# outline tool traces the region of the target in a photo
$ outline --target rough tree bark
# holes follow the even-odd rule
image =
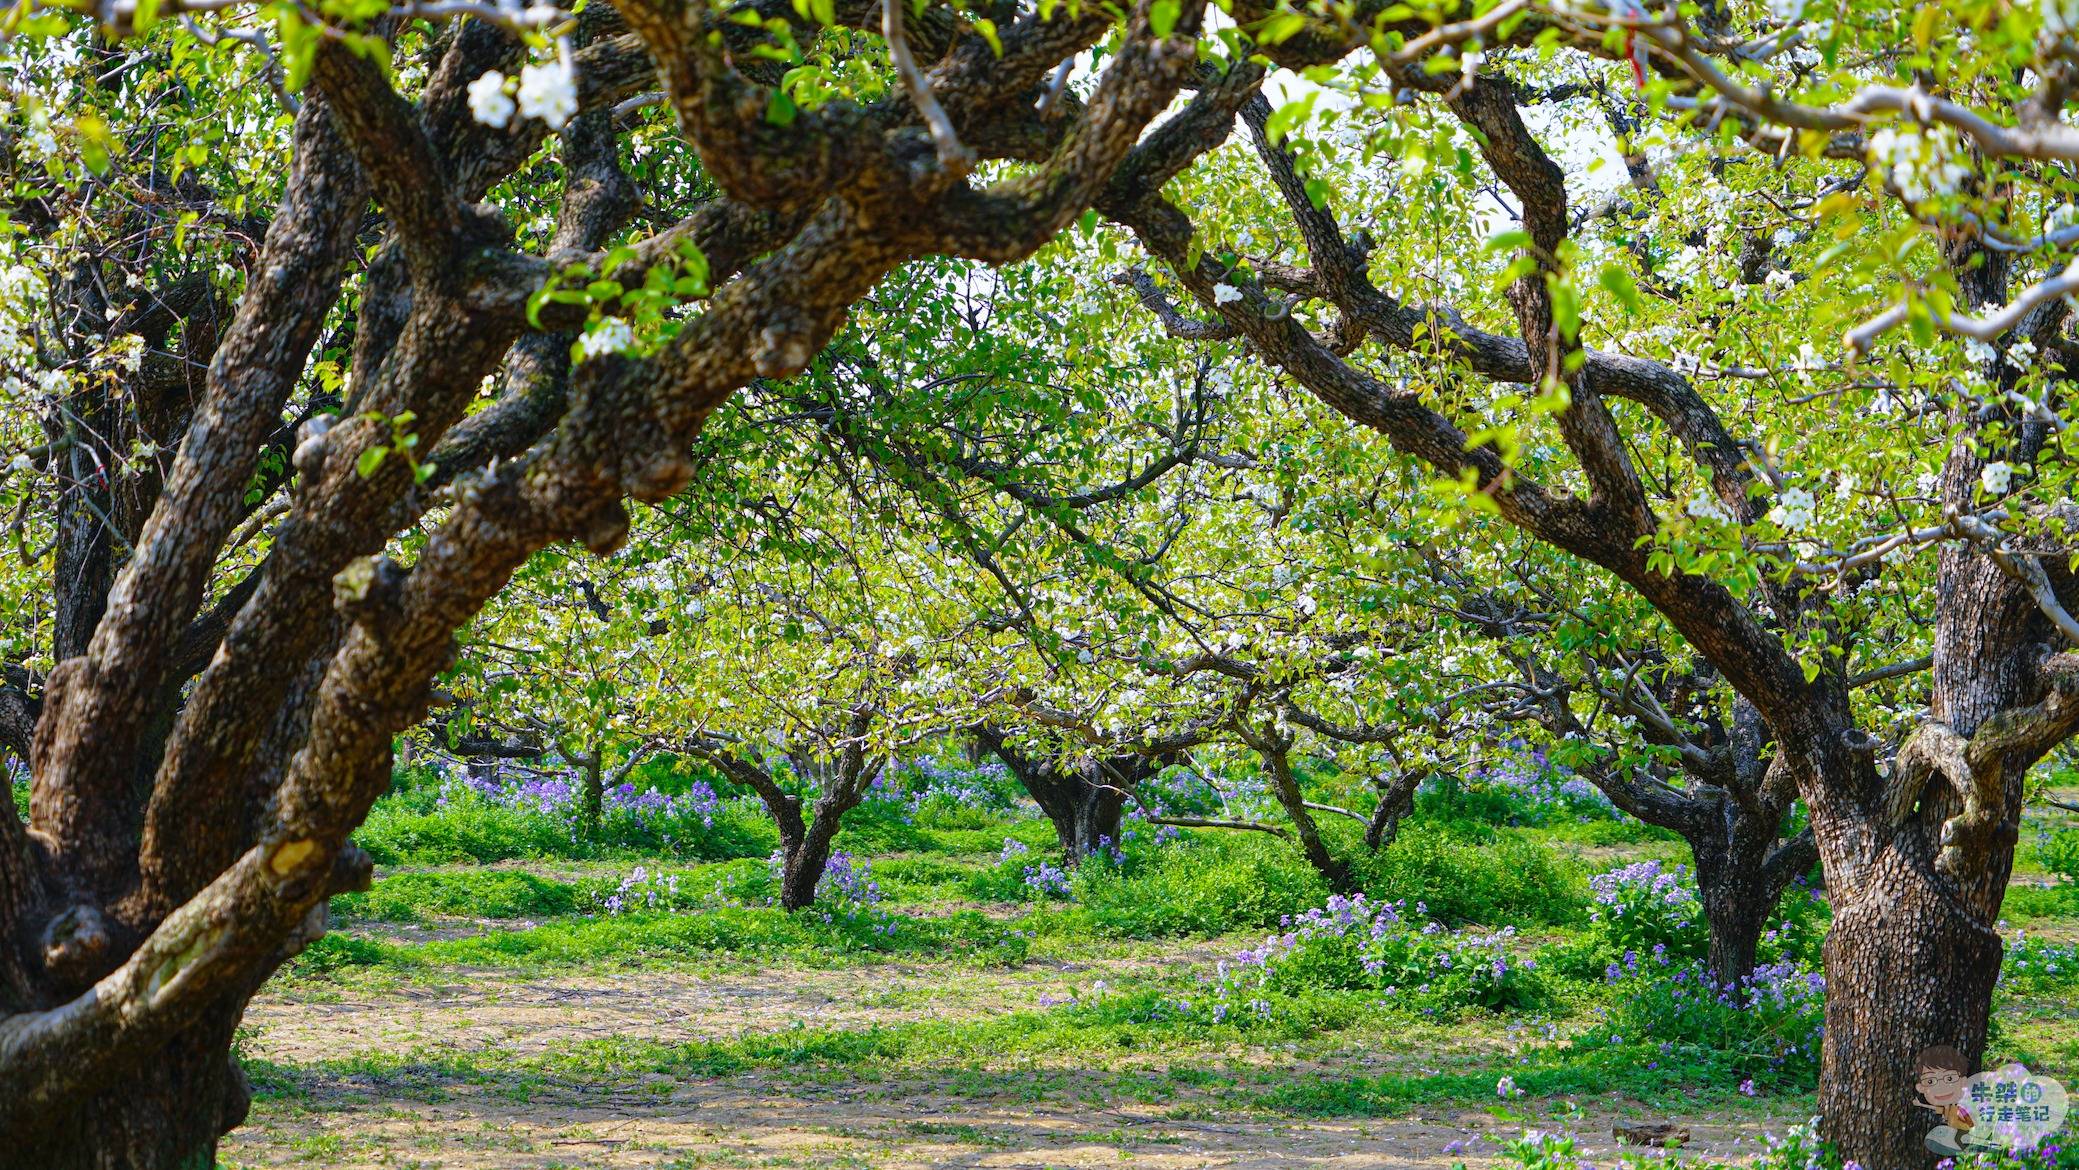
[[[1009,741],[999,727],[984,724],[975,731],[980,746],[1003,762],[1053,825],[1068,865],[1072,867],[1107,843],[1119,842],[1126,808],[1139,786],[1175,762],[1173,757],[1152,758],[1136,753],[1089,753],[1066,762],[1035,756]]]
[[[897,264],[940,253],[999,263],[1030,256],[1115,184],[1161,184],[1197,157],[1190,143],[1145,131],[1195,69],[1196,9],[1156,33],[1145,4],[1133,10],[1093,92],[1044,121],[1033,110],[1050,74],[1114,28],[1105,14],[1001,13],[990,41],[939,9],[917,20],[917,43],[938,54],[926,77],[867,107],[836,103],[779,128],[764,119],[768,95],[713,42],[708,5],[629,0],[587,10],[573,57],[581,116],[563,138],[567,183],[553,254],[520,254],[487,192],[526,163],[549,133],[535,117],[493,129],[471,118],[465,87],[489,69],[514,72],[527,53],[517,36],[471,20],[433,42],[416,106],[393,88],[391,75],[332,36],[319,37],[295,129],[285,195],[263,235],[234,316],[220,333],[199,307],[184,332],[194,411],[140,409],[171,466],[122,485],[117,500],[72,494],[63,515],[104,513],[67,544],[68,581],[96,581],[65,597],[58,666],[46,680],[9,669],[0,714],[11,747],[30,718],[31,817],[0,809],[0,1148],[7,1159],[54,1170],[212,1166],[218,1136],[244,1116],[245,1091],[228,1046],[245,1003],[272,971],[323,930],[326,896],[367,882],[368,862],[346,839],[390,781],[392,736],[422,718],[459,630],[534,552],[568,540],[606,556],[626,537],[625,498],[657,502],[689,482],[691,448],[709,415],[750,380],[798,374],[843,323],[847,309]],[[724,193],[637,247],[625,271],[636,279],[691,240],[707,255],[715,293],[656,353],[562,361],[584,312],[527,303],[547,279],[600,249],[634,203],[614,170],[610,109],[660,84],[708,176]],[[352,384],[343,401],[324,402],[303,377],[311,350],[351,279]],[[294,450],[262,495],[287,489],[260,569],[225,554],[248,516],[260,452]],[[971,186],[922,124],[925,85],[954,130],[984,157],[1031,164],[1001,183]],[[422,481],[400,458],[363,470],[405,412],[436,473]],[[802,831],[798,887],[835,830],[835,814]],[[393,536],[427,521],[409,567],[380,556]],[[58,428],[68,445],[52,456],[76,471],[99,453]],[[509,376],[497,403],[471,415],[471,403],[502,365]],[[149,338],[162,325],[155,311],[107,329]],[[129,551],[103,582],[98,543],[114,538]],[[349,271],[366,225],[382,237],[370,264]],[[879,11],[845,3],[846,23],[868,27]],[[293,427],[319,410],[338,412],[333,426]],[[85,236],[173,238],[127,227]],[[96,286],[126,287],[116,258]]]

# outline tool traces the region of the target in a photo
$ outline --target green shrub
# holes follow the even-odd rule
[[[2079,989],[2079,945],[2058,945],[2024,935],[2005,949],[1999,986],[2005,990],[2033,994],[2067,994]]]
[[[1398,903],[1380,905],[1359,894],[1351,897],[1331,896],[1326,903],[1281,923],[1282,931],[1221,966],[1213,993],[1200,1007],[1214,1023],[1252,1015],[1266,1019],[1277,1016],[1283,1003],[1321,989],[1376,992],[1380,1003],[1435,1014],[1475,1008],[1493,1010],[1529,1008],[1543,1003],[1547,994],[1534,960],[1519,959],[1510,952],[1514,928],[1487,933],[1452,931]]]
[[[1587,918],[1586,900],[1576,879],[1563,869],[1550,849],[1505,833],[1484,844],[1464,840],[1437,826],[1416,822],[1405,827],[1396,841],[1376,856],[1360,852],[1352,859],[1362,888],[1375,903],[1400,901],[1446,923],[1530,926],[1578,924]]]
[[[2047,871],[2060,877],[2066,883],[2079,883],[2079,829],[2067,828],[2046,835],[2038,841],[2036,848],[2037,858]]]
[[[1725,1083],[1736,1079],[1784,1089],[1809,1090],[1817,1084],[1824,1007],[1824,978],[1789,961],[1763,965],[1737,987],[1723,988],[1712,985],[1702,964],[1672,961],[1666,954],[1631,954],[1610,968],[1611,1004],[1602,1023],[1573,1040],[1576,1050],[1630,1050],[1658,1063],[1671,1082]]]
[[[2001,908],[2001,916],[2022,920],[2079,917],[2079,885],[2066,883],[2053,886],[2010,885],[2005,894]]]
[[[576,887],[518,871],[467,871],[461,872],[400,874],[380,879],[369,892],[341,895],[332,901],[333,912],[341,918],[414,923],[429,915],[456,915],[494,919],[549,917],[572,912],[576,904]]]
[[[1708,932],[1698,891],[1685,865],[1666,866],[1656,860],[1633,863],[1590,877],[1592,937],[1600,952],[1613,956],[1655,955],[1683,964],[1704,958],[1708,949]]]
[[[433,865],[525,859],[654,856],[711,860],[768,856],[777,845],[777,831],[754,801],[735,800],[722,803],[706,824],[694,817],[675,818],[672,823],[629,815],[609,815],[596,836],[582,835],[566,816],[462,796],[449,798],[444,805],[424,788],[407,790],[379,799],[354,839],[381,865]]]
[[[1129,841],[1121,864],[1086,861],[1072,876],[1074,896],[1088,912],[1096,930],[1117,937],[1146,938],[1185,935],[1209,936],[1267,928],[1324,901],[1328,887],[1289,843],[1265,835],[1214,831],[1186,836],[1171,846]]]
[[[327,933],[309,944],[294,960],[294,969],[300,973],[325,973],[352,967],[374,966],[388,958],[391,950],[389,945],[373,940],[336,933]]]

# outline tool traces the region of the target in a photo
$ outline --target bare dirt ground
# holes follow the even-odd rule
[[[1166,966],[1200,963],[1215,952],[1182,947],[1163,959],[1120,959],[1068,964],[1030,962],[1016,968],[950,970],[944,965],[883,963],[863,970],[772,967],[736,973],[639,972],[591,975],[576,972],[520,980],[501,972],[455,968],[436,981],[383,985],[274,989],[254,1002],[246,1013],[250,1054],[296,1064],[374,1053],[393,1053],[427,1046],[528,1055],[589,1038],[624,1035],[662,1043],[730,1040],[743,1035],[801,1027],[858,1028],[931,1019],[950,1020],[1028,1010],[1042,1005],[1042,996],[1057,997]]]
[[[263,1099],[221,1154],[230,1166],[437,1167],[456,1170],[723,1167],[1021,1168],[1334,1166],[1344,1168],[1481,1166],[1525,1127],[1576,1132],[1587,1155],[1601,1162],[1615,1150],[1609,1123],[1644,1116],[1618,1099],[1584,1101],[1582,1115],[1562,1118],[1547,1103],[1511,1111],[1443,1107],[1387,1118],[1292,1118],[1267,1115],[1237,1097],[1170,1078],[1031,1065],[1004,1071],[779,1074],[598,1080],[465,1072],[440,1057],[465,1054],[544,1055],[585,1040],[619,1037],[664,1043],[720,1040],[803,1025],[854,1028],[928,1018],[953,1019],[1028,1009],[1040,997],[1145,966],[1121,962],[951,973],[943,966],[893,966],[858,972],[780,969],[736,974],[641,973],[517,978],[465,970],[440,983],[275,991],[252,1005],[243,1049],[252,1056],[303,1068],[361,1057],[386,1057],[381,1073],[305,1073],[298,1094]],[[1796,1119],[1757,1111],[1742,1117],[1690,1118],[1693,1155],[1752,1153],[1761,1134]],[[1293,1077],[1331,1071],[1293,1064]]]
[[[264,1106],[224,1151],[226,1162],[242,1166],[428,1167],[463,1168],[869,1167],[902,1170],[925,1167],[1068,1168],[1135,1166],[1158,1168],[1308,1166],[1347,1168],[1482,1166],[1493,1162],[1498,1143],[1530,1127],[1556,1129],[1558,1120],[1449,1108],[1387,1119],[1289,1119],[1225,1108],[1217,1095],[1184,1093],[1156,1103],[1121,1098],[1107,1081],[1070,1074],[1044,1077],[1038,1100],[1032,1078],[1009,1077],[997,1088],[953,1079],[807,1086],[751,1076],[605,1087],[562,1083],[530,1085],[523,1099],[479,1086],[418,1083],[409,1099],[386,1098],[382,1085],[343,1083],[318,1087],[311,1097],[288,1107]],[[1687,1158],[1752,1155],[1765,1128],[1782,1129],[1793,1117],[1694,1120]],[[1566,1123],[1586,1157],[1601,1163],[1615,1154],[1609,1122],[1636,1114],[1598,1104]]]

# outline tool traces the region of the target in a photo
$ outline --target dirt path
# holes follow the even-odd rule
[[[850,1167],[897,1170],[919,1167],[1034,1168],[1331,1166],[1345,1168],[1482,1166],[1527,1126],[1578,1131],[1584,1153],[1600,1162],[1614,1150],[1609,1121],[1632,1114],[1613,1098],[1570,1120],[1545,1103],[1512,1112],[1436,1106],[1391,1118],[1304,1119],[1269,1116],[1247,1105],[1251,1091],[1199,1088],[1189,1069],[1099,1073],[1037,1063],[1004,1070],[887,1075],[816,1071],[713,1077],[629,1076],[608,1081],[471,1071],[468,1053],[536,1057],[582,1041],[618,1037],[665,1044],[720,1040],[799,1026],[846,1028],[994,1015],[1035,1007],[1041,996],[1203,964],[1210,955],[1187,951],[1167,958],[951,971],[943,965],[891,965],[859,970],[773,969],[735,973],[562,974],[521,979],[502,972],[462,971],[438,984],[317,986],[270,992],[249,1010],[243,1048],[249,1055],[298,1069],[296,1092],[262,1100],[222,1153],[227,1165],[549,1170],[553,1168]],[[1781,1129],[1788,1119],[1759,1113],[1694,1123],[1695,1150],[1722,1156],[1753,1152],[1764,1125]],[[1348,1070],[1311,1065],[1265,1068],[1266,1051],[1250,1062],[1259,1081],[1378,1070],[1363,1056]],[[313,1071],[353,1067],[355,1058],[378,1058],[379,1073]],[[1487,1039],[1461,1035],[1443,1046],[1487,1048]],[[1389,1065],[1413,1056],[1380,1054]]]
[[[256,1000],[246,1012],[246,1053],[292,1065],[425,1048],[467,1052],[491,1048],[515,1055],[533,1055],[583,1039],[623,1034],[661,1043],[716,1041],[795,1028],[856,1028],[929,1019],[954,1020],[1029,1010],[1097,982],[1193,969],[1210,961],[1215,952],[1182,947],[1164,960],[1130,959],[949,971],[944,965],[881,964],[862,969],[769,968],[738,973],[701,974],[661,972],[590,975],[580,972],[523,978],[494,970],[455,969],[438,982],[358,987],[352,983],[272,991]]]
[[[547,1170],[558,1167],[853,1167],[895,1170],[928,1167],[984,1167],[999,1170],[1133,1166],[1158,1169],[1316,1166],[1346,1168],[1484,1166],[1495,1162],[1498,1142],[1519,1136],[1526,1124],[1557,1131],[1563,1119],[1520,1115],[1509,1121],[1479,1110],[1442,1108],[1390,1119],[1288,1119],[1235,1109],[1215,1095],[1187,1092],[1148,1102],[1104,1078],[1057,1074],[1009,1075],[993,1078],[807,1086],[775,1084],[758,1076],[606,1086],[538,1082],[524,1088],[419,1082],[403,1101],[390,1085],[346,1081],[314,1087],[312,1097],[295,1103],[264,1103],[223,1153],[234,1166],[439,1167],[448,1170]],[[1692,1122],[1691,1158],[1752,1156],[1766,1128],[1781,1129],[1791,1118],[1760,1115]],[[1617,1152],[1608,1127],[1625,1110],[1600,1104],[1572,1121],[1583,1155],[1600,1164]]]

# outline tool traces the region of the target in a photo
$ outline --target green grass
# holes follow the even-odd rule
[[[2055,886],[2012,885],[2007,891],[2001,909],[2001,917],[2022,922],[2079,918],[2079,888],[2068,883]]]
[[[965,962],[989,964],[1017,962],[1025,956],[1024,936],[973,911],[928,919],[896,915],[828,915],[813,911],[790,915],[771,907],[723,906],[689,912],[561,919],[523,930],[487,932],[465,938],[408,944],[332,933],[312,944],[290,967],[291,975],[314,976],[348,968],[379,967],[401,971],[458,966],[510,968],[583,967],[612,970],[697,962],[719,956],[791,961],[818,966],[843,966],[890,956],[956,958]]]
[[[1265,1013],[1209,1016],[1211,966],[1325,900],[1328,890],[1290,842],[1259,834],[1197,831],[1161,847],[1143,829],[1118,863],[1094,862],[1074,876],[1072,899],[1041,899],[1023,883],[1026,865],[1061,861],[1050,825],[1031,814],[929,804],[909,823],[898,804],[873,802],[849,819],[838,846],[870,865],[885,900],[871,911],[782,913],[769,905],[768,825],[747,815],[704,842],[576,841],[549,819],[482,807],[441,808],[412,795],[388,799],[363,835],[388,852],[375,889],[333,903],[349,932],[324,937],[288,967],[290,993],[312,1002],[392,994],[400,985],[484,978],[493,983],[653,968],[730,979],[815,981],[818,994],[859,986],[839,1025],[819,1006],[786,1005],[744,1020],[744,1033],[678,1041],[633,1027],[531,1052],[463,1048],[440,1034],[306,1064],[246,1056],[247,1073],[266,1108],[307,1118],[395,1101],[482,1097],[518,1102],[574,1091],[666,1096],[681,1082],[742,1075],[780,1086],[874,1085],[873,1093],[984,1100],[992,1110],[1031,1101],[1131,1100],[1266,1119],[1398,1117],[1447,1106],[1535,1124],[1577,1099],[1614,1094],[1653,1110],[1745,1109],[1721,1029],[1705,1037],[1631,1036],[1639,1019],[1600,977],[1609,948],[1587,925],[1586,877],[1635,858],[1688,863],[1687,848],[1669,833],[1617,818],[1528,825],[1469,815],[1410,822],[1386,852],[1371,858],[1339,821],[1325,826],[1370,898],[1418,904],[1447,925],[1518,926],[1521,958],[1537,950],[1540,995],[1503,1011],[1390,999],[1379,990],[1264,989]],[[2079,1030],[2068,1017],[2078,967],[2024,971],[2001,989],[1993,1053],[2055,1070],[2079,1062]],[[2055,945],[2069,945],[2079,893],[2070,883],[2010,889],[2004,915]],[[605,915],[604,902],[634,866],[680,879],[669,913]],[[1802,1115],[1807,1080],[1756,1077],[1766,1102]],[[454,924],[476,923],[481,933],[420,941],[376,923]],[[2025,847],[2032,873],[2061,858],[2055,834],[2034,834]],[[905,1132],[985,1145],[964,1127],[920,1120]],[[281,1147],[282,1159],[328,1156],[315,1144]],[[1495,1093],[1503,1075],[1526,1095],[1512,1104]],[[1044,1008],[1040,989],[1080,999]],[[515,858],[528,867],[477,868],[496,858]],[[875,964],[901,983],[875,989]],[[1001,859],[1006,837],[1029,852]],[[1093,1122],[1088,1142],[1116,1140]],[[1001,1004],[1026,985],[1033,1000]]]
[[[485,871],[480,870],[442,873],[406,873],[379,879],[370,891],[338,896],[331,902],[335,917],[345,921],[422,922],[431,916],[466,916],[494,920],[549,917],[571,913],[578,905],[579,886],[515,870]]]

